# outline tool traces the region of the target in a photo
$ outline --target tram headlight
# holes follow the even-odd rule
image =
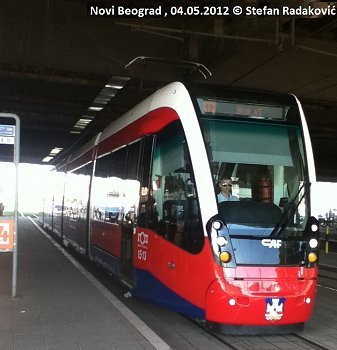
[[[311,231],[313,232],[317,232],[318,230],[318,225],[315,223],[311,225]]]
[[[217,244],[220,246],[224,246],[228,244],[228,242],[225,237],[222,236],[218,236],[216,239]]]
[[[219,256],[219,257],[221,261],[221,262],[226,263],[228,263],[231,259],[231,254],[229,252],[225,251],[223,252],[221,252]]]
[[[221,229],[222,226],[222,222],[217,220],[212,223],[212,227],[217,231]]]
[[[308,234],[313,233],[318,234],[319,230],[319,223],[317,219],[315,217],[311,216],[311,218],[310,216],[307,222],[306,229],[306,230]]]
[[[308,254],[308,259],[310,263],[315,263],[317,260],[317,256],[316,254],[311,252],[311,253]]]
[[[318,240],[316,238],[312,238],[309,240],[309,244],[310,248],[314,249],[317,248],[318,244]]]

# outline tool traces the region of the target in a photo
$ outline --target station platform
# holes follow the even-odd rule
[[[0,350],[147,350],[154,349],[163,350],[170,349],[179,350],[206,349],[219,350],[234,349],[226,346],[182,317],[178,315],[145,303],[141,318],[128,307],[128,299],[123,303],[36,225],[32,219],[20,217],[19,221],[17,297],[12,298],[12,253],[0,253]],[[303,337],[330,350],[337,349],[337,302],[337,289],[319,286],[314,314],[302,333]],[[260,337],[248,336],[228,336],[229,342],[237,349],[247,350],[268,349],[298,350],[296,343],[279,336]],[[337,254],[323,252],[320,256],[322,267],[337,268]],[[306,349],[318,349],[313,346]]]
[[[85,350],[129,349],[138,350],[169,349],[168,345],[117,299],[70,257],[65,256],[56,245],[26,218],[20,218],[18,226],[18,251],[17,296],[12,299],[12,253],[0,253],[0,350]]]

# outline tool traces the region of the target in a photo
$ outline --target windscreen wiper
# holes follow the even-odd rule
[[[298,191],[292,200],[289,204],[287,208],[284,212],[279,222],[275,227],[271,233],[270,236],[272,238],[276,238],[281,234],[288,224],[290,220],[299,206],[306,194],[308,189],[310,188],[311,183],[304,183],[299,189]],[[294,207],[294,204],[296,200],[299,196],[303,188],[304,188],[304,192],[301,198],[300,198],[298,202]]]

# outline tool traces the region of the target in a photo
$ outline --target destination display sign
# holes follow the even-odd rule
[[[200,110],[203,115],[219,115],[233,117],[253,118],[260,119],[264,119],[285,120],[289,109],[290,108],[285,106],[279,105],[269,105],[249,103],[234,101],[228,101],[216,99],[204,98],[197,98],[197,100]]]

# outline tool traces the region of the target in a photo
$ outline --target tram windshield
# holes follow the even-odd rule
[[[270,109],[273,117],[269,119],[278,119],[277,123],[253,120],[234,120],[229,118],[225,119],[213,117],[201,118],[200,123],[209,155],[211,171],[213,176],[218,204],[219,212],[227,226],[231,236],[251,238],[263,237],[273,235],[281,238],[290,237],[300,239],[303,235],[309,211],[307,199],[303,142],[299,126],[287,125],[279,121],[285,117],[285,108],[278,110]],[[221,181],[231,187],[231,193],[229,197],[219,195]]]

